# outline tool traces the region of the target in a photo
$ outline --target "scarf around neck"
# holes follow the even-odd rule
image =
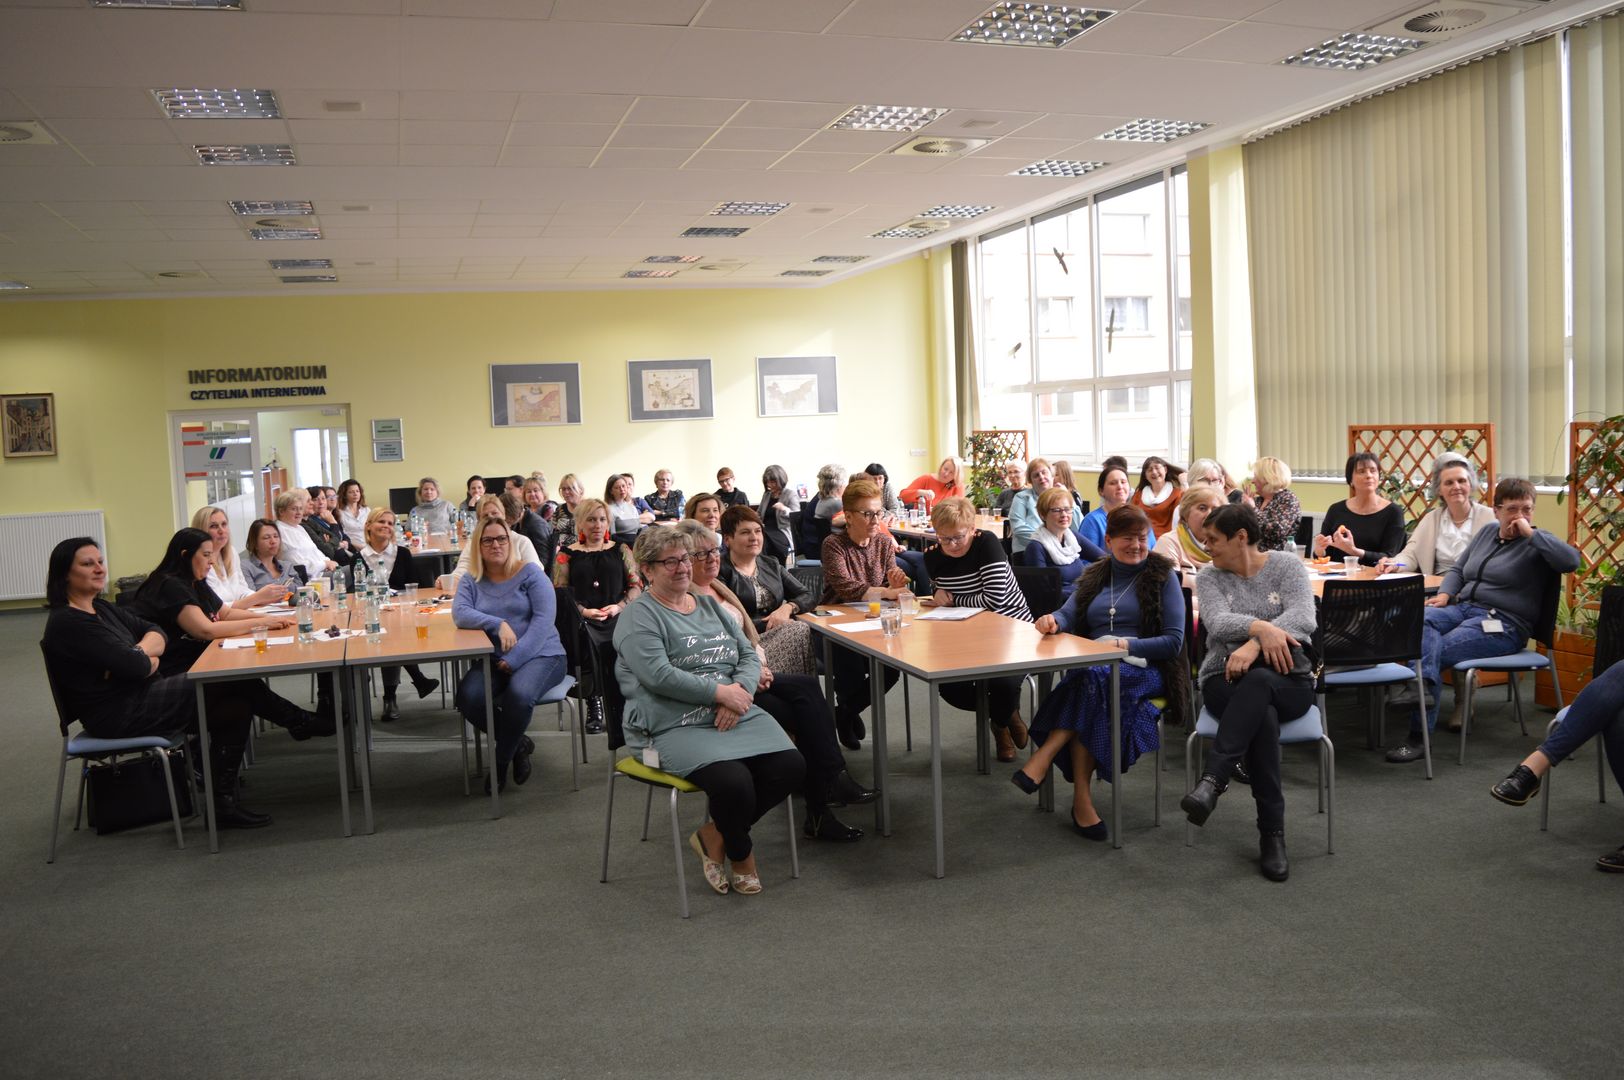
[[[1211,554],[1205,550],[1203,545],[1190,533],[1185,522],[1180,521],[1178,525],[1178,539],[1180,547],[1186,558],[1191,562],[1205,565],[1211,562]]]
[[[1069,529],[1065,530],[1060,537],[1056,537],[1047,527],[1039,527],[1032,539],[1043,547],[1051,565],[1060,566],[1068,565],[1080,558],[1080,548],[1076,535]]]

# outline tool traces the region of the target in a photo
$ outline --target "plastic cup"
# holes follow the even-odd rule
[[[410,605],[415,605],[418,599],[419,587],[415,582],[406,584],[403,590],[403,594],[405,602]]]
[[[1362,569],[1360,559],[1354,556],[1345,556],[1343,562],[1345,574],[1351,576],[1357,573]]]
[[[870,600],[868,603],[868,614],[870,618],[880,617],[881,613],[881,602],[878,600]]]
[[[269,627],[265,624],[256,624],[252,629],[255,650],[256,654],[265,654],[268,650]]]
[[[886,638],[893,638],[899,636],[902,628],[902,616],[900,610],[894,608],[885,611],[880,615],[882,636]]]
[[[899,595],[899,612],[905,618],[910,618],[919,614],[919,605],[918,598],[911,592],[905,591]]]
[[[429,634],[429,621],[430,613],[428,609],[416,608],[414,614],[414,624],[417,641],[427,641]]]

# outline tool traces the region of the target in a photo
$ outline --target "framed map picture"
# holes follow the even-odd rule
[[[492,426],[546,426],[576,424],[582,423],[579,364],[492,364],[490,370]]]
[[[680,419],[706,419],[714,417],[714,401],[710,359],[628,361],[628,394],[630,420],[635,421],[654,421]]]
[[[0,396],[0,445],[6,458],[53,456],[57,454],[56,415],[54,407],[54,393]]]
[[[815,357],[757,357],[758,392],[758,415],[764,417],[798,416],[838,413],[837,362],[834,356]]]

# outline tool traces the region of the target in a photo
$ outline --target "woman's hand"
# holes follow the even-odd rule
[[[1346,525],[1339,525],[1332,538],[1334,546],[1347,553],[1362,558],[1365,550],[1357,547],[1353,535]]]
[[[789,623],[793,617],[795,610],[794,605],[786,601],[766,617],[765,625],[767,630],[772,630]]]
[[[504,673],[511,674],[512,669],[509,663],[505,660],[501,660],[497,662],[497,669]]]
[[[1330,543],[1332,537],[1322,534],[1316,534],[1313,539],[1312,544],[1312,552],[1315,558],[1325,558],[1326,550]]]
[[[651,512],[641,512],[638,517],[639,523],[645,525],[652,524],[655,520],[655,515]]]
[[[907,572],[898,567],[893,566],[886,574],[887,584],[893,589],[903,589],[909,585],[911,580]]]
[[[518,640],[517,636],[506,621],[502,621],[499,626],[498,633],[499,645],[503,652],[508,652],[516,647]]]
[[[287,598],[287,587],[279,583],[273,583],[262,587],[249,595],[242,603],[246,607],[250,607],[281,603]]]
[[[607,609],[593,608],[582,608],[580,613],[582,617],[596,621],[605,621],[609,616]]]
[[[1230,654],[1225,663],[1225,674],[1227,681],[1234,682],[1243,677],[1257,659],[1261,651],[1256,640],[1249,640]]]
[[[149,655],[149,677],[156,675],[159,665],[159,657]]]
[[[1450,595],[1441,591],[1424,601],[1425,606],[1440,608],[1448,606],[1450,602]]]
[[[338,564],[333,560],[329,559],[325,561],[325,567],[328,572],[330,572],[338,568]]]
[[[266,620],[266,625],[271,629],[284,629],[294,626],[296,622],[295,618],[288,616],[279,616]]]
[[[1273,669],[1282,674],[1289,674],[1293,667],[1291,648],[1299,644],[1295,638],[1274,624],[1259,620],[1253,623],[1253,636],[1260,648],[1263,657]]]
[[[735,683],[718,684],[714,694],[714,701],[719,709],[731,710],[741,715],[752,707],[753,695],[744,687]]]
[[[933,593],[931,598],[936,605],[940,607],[948,607],[952,606],[952,595],[945,590],[938,589]]]
[[[1059,625],[1057,619],[1051,614],[1047,614],[1038,618],[1034,624],[1035,628],[1041,633],[1047,635],[1054,634],[1059,632]]]
[[[723,706],[719,705],[716,712],[715,727],[718,732],[725,732],[734,728],[742,717],[742,713]]]
[[[764,663],[761,669],[761,675],[758,681],[757,692],[764,691],[770,689],[774,678],[774,675],[770,668]]]

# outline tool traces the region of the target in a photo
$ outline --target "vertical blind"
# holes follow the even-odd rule
[[[1559,42],[1549,38],[1492,56],[1350,106],[1248,145],[1244,150],[1260,448],[1303,472],[1342,473],[1348,423],[1495,422],[1503,474],[1545,473],[1565,425],[1562,151]]]
[[[1616,15],[1571,30],[1569,40],[1571,69],[1573,261],[1573,396],[1575,416],[1593,418],[1624,413],[1624,17]]]

